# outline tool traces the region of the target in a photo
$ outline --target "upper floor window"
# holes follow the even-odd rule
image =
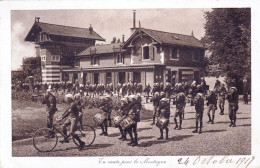
[[[77,58],[75,60],[75,68],[76,66],[79,67],[80,65],[80,60],[81,59]]]
[[[119,64],[124,64],[124,54],[123,56],[120,52],[118,55],[117,53],[117,57],[116,60],[117,58],[116,63]]]
[[[52,61],[55,62],[59,62],[60,60],[60,56],[58,55],[52,55],[51,58]]]
[[[172,47],[171,54],[171,59],[179,59],[179,49],[175,47],[173,49]]]
[[[41,57],[41,61],[46,61],[46,55],[42,55]]]
[[[144,46],[143,49],[143,59],[149,59],[150,58],[149,55],[149,46]]]
[[[91,59],[91,65],[99,65],[99,57],[97,56],[93,56]]]

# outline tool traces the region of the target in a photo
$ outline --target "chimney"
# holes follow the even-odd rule
[[[89,30],[92,35],[93,30],[93,26],[92,28],[91,23],[89,29]]]
[[[122,43],[126,42],[124,40],[124,35],[122,35]]]
[[[136,28],[136,23],[135,25],[136,21],[136,10],[133,10],[133,28]]]
[[[41,17],[36,17],[35,15],[35,22],[39,22],[40,18]]]

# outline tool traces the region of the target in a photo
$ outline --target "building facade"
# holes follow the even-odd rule
[[[132,34],[125,42],[123,37],[121,43],[117,43],[100,45],[95,45],[96,40],[105,40],[92,30],[94,28],[85,29],[91,36],[80,37],[80,33],[76,34],[65,26],[59,26],[65,28],[71,31],[70,37],[64,36],[65,32],[57,38],[52,37],[54,33],[51,34],[46,28],[42,26],[42,23],[36,22],[32,29],[28,34],[26,38],[27,41],[36,41],[39,54],[42,58],[42,70],[43,82],[50,83],[54,82],[69,81],[74,82],[77,80],[83,84],[89,83],[92,84],[108,84],[112,83],[115,88],[119,82],[122,84],[127,82],[140,83],[144,86],[149,83],[151,85],[154,83],[164,83],[168,82],[175,86],[175,83],[186,82],[190,83],[194,80],[199,81],[204,71],[204,57],[206,48],[202,42],[201,42],[192,35],[185,35],[160,31],[139,27],[135,27],[135,12],[134,14]],[[43,41],[37,41],[39,34],[47,33],[46,37],[43,36]],[[33,31],[37,34],[34,38],[30,38]],[[59,27],[58,26],[48,29],[55,29]]]

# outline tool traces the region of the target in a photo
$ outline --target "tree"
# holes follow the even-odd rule
[[[203,41],[206,42],[209,47],[210,52],[212,52],[211,59],[214,63],[218,63],[223,70],[227,74],[227,78],[235,79],[236,83],[240,83],[245,76],[251,77],[251,12],[250,8],[226,8],[222,9],[214,9],[211,11],[203,13],[206,19],[205,28],[206,32],[204,38],[203,36]]]
[[[113,41],[112,39],[111,44],[116,43],[116,39],[117,41],[116,37],[113,37]]]
[[[31,76],[35,77],[34,78],[35,83],[36,81],[40,82],[41,80],[41,61],[40,57],[28,57],[23,59],[23,63],[22,68],[24,73],[26,77]]]

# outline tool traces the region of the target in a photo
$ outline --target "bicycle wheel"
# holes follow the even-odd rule
[[[36,149],[41,152],[48,152],[53,150],[56,146],[58,141],[58,137],[57,136],[53,130],[48,128],[41,128],[34,133],[33,138],[33,144]]]
[[[82,128],[84,129],[79,128],[76,132],[76,133],[79,137],[81,140],[81,141],[85,142],[85,146],[89,146],[94,142],[96,135],[94,128],[88,125],[83,125]],[[78,141],[73,138],[74,143],[78,146],[80,145]]]

